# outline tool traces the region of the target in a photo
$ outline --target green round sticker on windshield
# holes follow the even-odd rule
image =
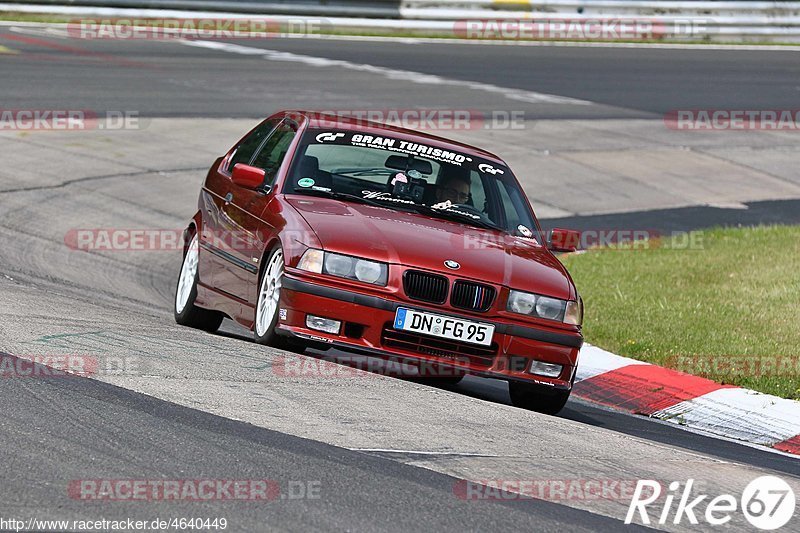
[[[305,188],[311,187],[315,184],[315,180],[311,178],[302,178],[297,182],[299,186]]]

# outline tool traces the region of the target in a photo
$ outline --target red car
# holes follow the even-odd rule
[[[474,147],[409,130],[360,120],[300,111],[285,111],[267,118],[213,164],[200,191],[199,210],[186,229],[184,258],[176,290],[175,317],[179,324],[214,331],[226,316],[253,330],[256,342],[284,348],[331,348],[415,364],[420,376],[456,381],[465,373],[507,380],[514,405],[549,413],[559,412],[570,394],[582,341],[583,306],[570,275],[551,251],[573,251],[575,232],[554,229],[545,240],[525,194],[508,166],[497,156]]]

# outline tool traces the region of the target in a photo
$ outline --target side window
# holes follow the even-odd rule
[[[282,122],[275,130],[265,143],[253,161],[253,166],[266,170],[266,182],[271,183],[277,173],[290,145],[296,134],[296,130],[288,122]]]
[[[528,214],[518,189],[498,179],[497,182],[501,200],[506,217],[507,227],[512,231],[522,224],[532,230],[535,229],[533,222]]]
[[[229,162],[227,170],[230,172],[237,163],[249,164],[255,152],[264,140],[280,121],[280,119],[274,119],[265,122],[260,125],[247,137],[236,148]]]

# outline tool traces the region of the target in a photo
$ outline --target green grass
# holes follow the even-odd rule
[[[704,376],[719,382],[738,385],[787,398],[800,400],[800,226],[763,226],[752,228],[711,229],[694,234],[698,245],[691,249],[680,249],[675,241],[664,241],[665,246],[623,250],[600,248],[562,257],[585,301],[586,313],[584,333],[588,342],[618,354]]]
[[[81,17],[80,15],[70,16],[55,14],[16,12],[0,12],[0,20],[4,21],[17,22],[55,23],[67,23],[84,18],[101,18],[99,17],[89,17],[91,16]]]

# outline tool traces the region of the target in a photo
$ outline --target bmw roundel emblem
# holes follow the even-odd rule
[[[457,262],[453,260],[446,260],[445,262],[444,260],[444,265],[448,268],[453,270],[457,270],[459,269],[461,265]]]

